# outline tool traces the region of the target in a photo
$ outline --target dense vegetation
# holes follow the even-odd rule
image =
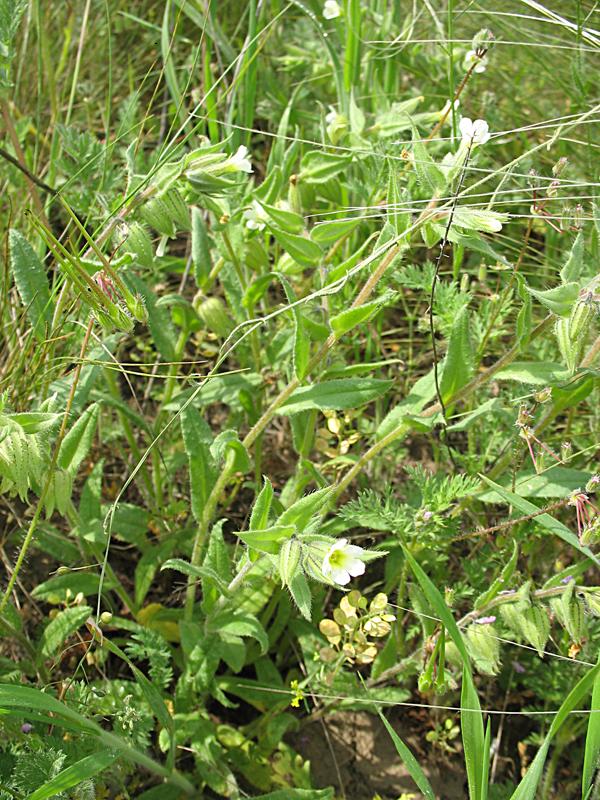
[[[488,800],[599,796],[600,712],[600,609],[598,484],[600,330],[599,78],[600,14],[593,0],[479,2],[384,0],[167,0],[163,2],[0,0],[0,66],[2,247],[0,397],[0,554],[4,576],[0,599],[0,798],[234,798],[386,800],[445,797]]]

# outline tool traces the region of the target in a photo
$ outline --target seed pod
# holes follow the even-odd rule
[[[581,532],[580,541],[582,545],[587,546],[596,545],[600,540],[600,517],[596,517],[593,521],[584,527],[583,531]]]
[[[583,297],[578,300],[573,309],[570,318],[569,332],[572,341],[577,342],[581,339],[585,339],[588,333],[594,314],[593,302],[591,298],[587,297]]]
[[[219,298],[213,297],[202,300],[202,296],[199,292],[194,299],[193,304],[194,308],[208,330],[216,334],[221,338],[225,339],[231,332],[234,326],[232,321],[227,313],[225,306]]]
[[[173,188],[161,197],[174,223],[176,223],[179,229],[187,231],[191,226],[189,209],[178,190]]]
[[[284,541],[279,552],[279,564],[278,562],[279,573],[283,585],[288,586],[297,573],[300,563],[302,548],[300,542],[295,538],[291,538]]]
[[[165,203],[163,197],[152,197],[141,209],[141,215],[143,220],[160,234],[173,238],[176,233],[176,229],[175,222],[172,216],[172,210],[170,206]]]
[[[298,214],[302,214],[302,199],[298,184],[298,175],[292,175],[289,180],[288,195],[288,201],[292,211]]]
[[[104,611],[100,616],[100,622],[104,624],[109,624],[112,620],[113,616],[111,612]]]
[[[154,262],[154,253],[151,238],[145,226],[138,222],[133,222],[130,226],[124,246],[125,251],[132,253],[137,261],[144,267],[151,268]]]
[[[498,639],[495,636],[493,627],[489,624],[481,625],[472,623],[466,631],[467,646],[470,654],[478,671],[485,674],[494,675],[499,671],[500,665],[500,651]]]
[[[525,639],[537,650],[539,656],[542,657],[544,649],[550,633],[550,624],[548,616],[545,610],[540,605],[534,605],[520,613],[520,632]]]
[[[570,319],[562,317],[556,322],[555,331],[560,352],[562,357],[571,373],[575,371],[578,361],[578,347],[573,343],[570,332]]]

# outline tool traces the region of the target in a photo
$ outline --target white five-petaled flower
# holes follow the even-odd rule
[[[469,146],[484,144],[489,140],[490,136],[488,123],[484,120],[478,119],[473,122],[470,118],[464,117],[460,119],[459,127],[462,138],[462,142]]]
[[[464,68],[468,70],[475,64],[473,71],[476,73],[481,73],[485,72],[487,66],[488,60],[485,55],[481,56],[478,55],[476,50],[470,50],[465,54],[464,64]]]
[[[260,204],[255,199],[252,202],[251,208],[244,211],[243,216],[247,229],[254,230],[262,231],[265,227],[266,223],[269,219],[268,215]]]
[[[364,549],[358,546],[348,544],[348,540],[344,538],[335,542],[329,549],[323,561],[322,570],[323,575],[329,578],[339,585],[345,585],[349,583],[352,577],[356,577],[365,573],[365,565],[361,558],[365,552]]]
[[[325,19],[333,19],[339,17],[341,14],[341,8],[336,0],[327,0],[324,4],[322,14]]]
[[[250,161],[247,157],[248,153],[248,148],[244,145],[240,145],[236,152],[228,161],[229,166],[235,171],[250,173],[253,172],[252,166]]]

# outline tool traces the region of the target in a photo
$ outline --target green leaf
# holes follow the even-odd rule
[[[263,553],[274,554],[278,553],[280,544],[284,540],[293,535],[296,529],[294,525],[275,525],[264,529],[250,530],[237,532],[237,536],[249,546]]]
[[[473,372],[474,361],[469,334],[469,322],[467,308],[462,308],[453,322],[446,356],[444,360],[442,376],[440,382],[440,389],[444,402],[449,402],[452,398],[469,380]]]
[[[326,153],[315,149],[310,151],[304,155],[301,164],[301,170],[299,176],[300,181],[314,184],[323,183],[334,177],[344,171],[349,167],[352,160],[352,154],[340,154]]]
[[[85,606],[75,606],[59,611],[57,615],[51,620],[45,628],[40,641],[40,658],[47,658],[55,654],[69,636],[79,629],[84,622],[89,618],[92,613],[91,607]]]
[[[161,571],[168,569],[175,570],[189,576],[208,579],[216,584],[224,595],[228,597],[228,585],[226,581],[222,580],[216,571],[210,567],[202,565],[194,565],[180,558],[171,558],[164,562],[160,567]]]
[[[214,630],[221,634],[231,634],[237,636],[254,638],[260,644],[262,655],[268,651],[269,645],[268,637],[263,627],[258,620],[254,616],[247,614],[242,614],[231,612],[225,612],[217,615],[211,622]]]
[[[291,311],[294,321],[294,337],[293,356],[294,372],[299,380],[303,380],[307,370],[310,358],[310,353],[311,339],[307,327],[307,321],[301,312],[299,307],[294,304],[297,299],[293,288],[290,282],[283,275],[279,275],[283,287],[289,304],[292,305]]]
[[[418,788],[427,800],[435,800],[435,795],[431,786],[427,778],[419,764],[410,750],[398,735],[380,710],[377,708],[377,713],[387,730],[401,759]]]
[[[536,514],[534,522],[561,539],[588,558],[592,559],[596,565],[600,567],[600,561],[588,548],[581,545],[577,536],[564,525],[547,513],[539,514],[539,507],[529,502],[518,495],[494,482],[480,474],[481,479],[497,493],[507,504],[511,505],[524,515]]]
[[[507,222],[509,218],[508,214],[495,212],[487,209],[477,209],[459,206],[455,210],[453,216],[453,224],[465,229],[486,232],[497,232],[501,230],[503,224]]]
[[[355,408],[370,402],[384,395],[393,386],[393,381],[373,378],[356,378],[325,381],[312,386],[298,388],[291,396],[278,410],[278,414],[288,415],[311,409],[325,410],[323,409],[342,410]]]
[[[13,423],[19,425],[27,435],[50,429],[62,418],[62,414],[43,412],[21,412],[5,415],[0,415],[0,429],[3,427],[9,427]]]
[[[579,284],[575,282],[565,283],[548,290],[536,290],[527,286],[528,291],[543,305],[558,316],[565,317],[569,316],[574,304],[578,298],[580,289]]]
[[[549,468],[538,474],[529,470],[517,474],[515,480],[515,493],[522,497],[545,498],[564,498],[566,493],[576,490],[586,483],[592,477],[590,473],[563,467],[557,465]],[[498,497],[493,491],[489,491],[477,497],[481,502],[498,503]],[[512,484],[513,476],[508,476],[501,485],[507,485]]]
[[[432,369],[414,384],[407,397],[398,403],[383,419],[376,432],[376,438],[380,439],[386,436],[401,425],[409,417],[420,413],[426,405],[434,399],[436,395],[434,376]]]
[[[105,751],[101,751],[85,757],[63,770],[50,780],[45,783],[28,796],[28,800],[43,800],[53,797],[66,790],[71,788],[103,771],[117,759],[117,754]]]
[[[255,500],[251,513],[249,523],[249,529],[263,529],[268,527],[269,516],[274,493],[272,485],[268,477],[263,476],[264,483],[262,488]]]
[[[50,326],[52,317],[50,299],[50,294],[46,269],[31,246],[22,234],[14,229],[9,230],[10,263],[16,286],[37,338],[42,340],[45,335],[45,324]]]
[[[275,225],[282,231],[292,234],[298,234],[304,230],[304,219],[300,214],[287,210],[278,208],[263,201],[259,200],[258,202],[267,213]]]
[[[75,476],[80,465],[90,450],[95,432],[100,411],[98,403],[92,403],[79,417],[68,431],[61,444],[57,461],[59,467],[69,472],[71,476]]]
[[[564,381],[568,379],[570,375],[569,371],[559,363],[551,362],[523,362],[515,361],[512,364],[497,372],[494,377],[495,380],[513,380],[526,384],[542,386],[553,385]]]
[[[311,615],[312,597],[310,587],[303,573],[299,572],[293,578],[288,585],[292,597],[296,605],[305,619],[311,622]]]
[[[308,267],[314,266],[321,260],[322,254],[322,250],[318,244],[305,236],[290,233],[279,228],[269,223],[268,228],[276,240],[287,253],[297,262],[303,266]]]
[[[193,406],[189,405],[181,412],[180,421],[184,445],[188,458],[190,477],[191,501],[192,511],[197,522],[201,519],[203,509],[216,479],[216,471],[213,457],[209,448],[212,443],[212,433],[208,425]]]
[[[373,302],[367,303],[355,308],[348,309],[334,316],[330,320],[330,324],[333,331],[336,335],[339,338],[358,325],[372,317],[380,307],[378,300]]]
[[[567,260],[560,272],[561,280],[563,284],[568,284],[579,280],[583,267],[584,243],[584,235],[582,230],[577,233]]]
[[[296,501],[280,515],[277,521],[277,525],[293,525],[302,531],[308,524],[311,519],[325,504],[328,501],[331,490],[329,486],[306,495]]]
[[[316,224],[311,233],[311,239],[321,245],[329,245],[346,236],[358,226],[360,219],[344,219],[340,220],[331,220]]]
[[[582,779],[582,800],[588,798],[593,779],[598,767],[600,756],[600,671],[594,679],[591,704],[586,737],[584,760]]]
[[[67,589],[71,591],[72,595],[77,595],[80,591],[85,597],[97,595],[100,585],[100,578],[98,574],[78,571],[64,574],[56,575],[35,587],[32,592],[32,596],[37,599],[47,601],[54,596],[62,601],[66,600],[66,595]],[[104,590],[110,589],[112,585],[112,580],[107,576],[104,581]]]

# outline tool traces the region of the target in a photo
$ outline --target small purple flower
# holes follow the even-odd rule
[[[567,585],[568,584],[573,581],[574,581],[574,577],[571,575],[569,575],[562,579],[561,580],[561,584]]]
[[[33,725],[27,722],[22,724],[21,728],[21,732],[24,734],[30,734],[33,729]]]
[[[426,511],[423,511],[422,516],[423,520],[426,521],[430,520],[433,516],[433,512],[428,510],[424,510]]]
[[[512,661],[512,666],[515,672],[519,674],[522,674],[526,672],[526,670],[524,666],[519,662],[515,660],[516,661]]]
[[[474,620],[475,623],[481,625],[494,623],[496,620],[496,616],[491,615],[491,616],[482,617]]]

